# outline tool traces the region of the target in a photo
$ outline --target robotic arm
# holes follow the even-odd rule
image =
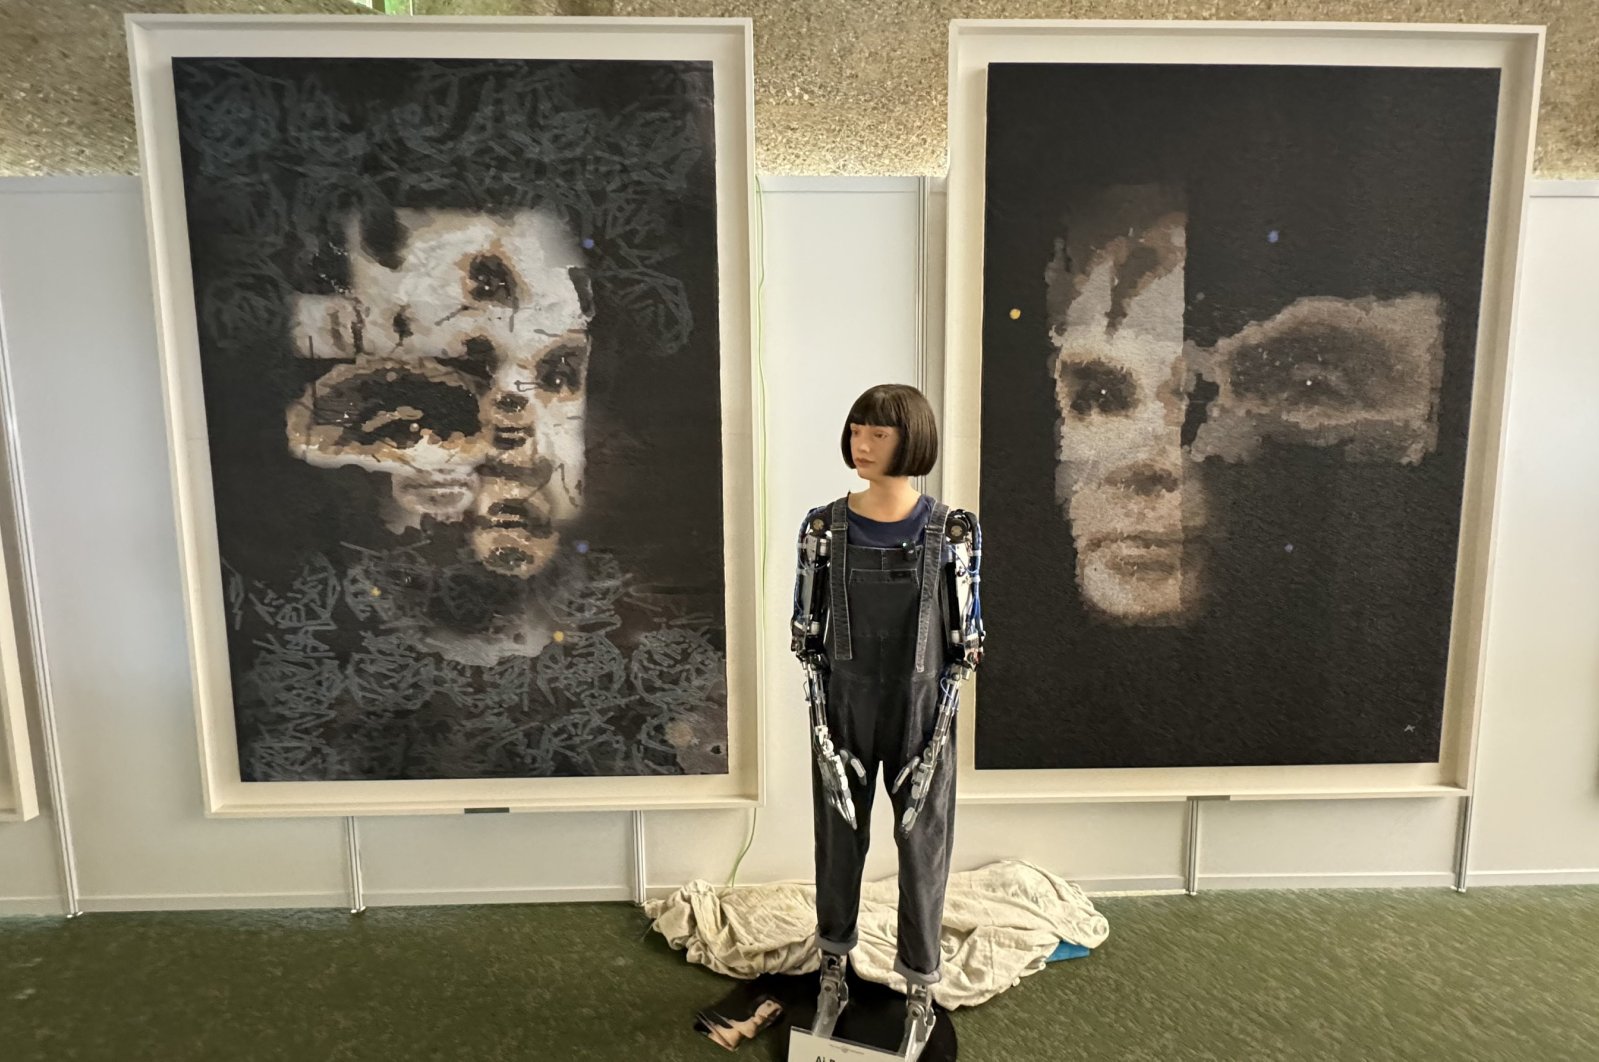
[[[855,829],[858,823],[848,784],[847,766],[863,783],[866,775],[863,763],[849,751],[835,747],[826,718],[826,671],[825,640],[827,624],[827,567],[833,541],[823,506],[808,513],[798,535],[798,560],[791,629],[791,647],[804,669],[806,697],[809,706],[813,749],[829,804]]]
[[[904,766],[891,788],[896,793],[908,780],[911,787],[909,801],[898,828],[907,836],[915,824],[944,753],[958,706],[960,685],[981,663],[985,639],[980,598],[981,529],[973,513],[958,508],[949,513],[942,570],[954,616],[948,635],[946,662],[940,678],[940,698],[934,731],[926,746]]]

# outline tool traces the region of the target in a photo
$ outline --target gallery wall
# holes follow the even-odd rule
[[[350,902],[344,820],[208,820],[203,814],[142,212],[132,177],[0,180],[0,294],[37,585],[66,804],[24,824],[0,824],[0,915],[63,911],[62,824],[74,861],[83,910],[338,905]],[[635,821],[642,822],[643,877],[653,893],[698,877],[726,881],[747,839],[739,882],[810,878],[810,810],[804,708],[786,634],[793,526],[804,509],[854,488],[832,441],[849,400],[874,381],[924,382],[937,399],[942,196],[914,178],[775,178],[764,182],[763,366],[767,389],[766,684],[768,803],[755,814],[735,811],[361,818],[356,825],[368,904],[631,899],[635,890]],[[1599,269],[1583,264],[1599,235],[1599,183],[1541,182],[1529,209],[1490,620],[1478,786],[1470,824],[1470,885],[1599,882],[1599,554],[1599,425],[1589,397],[1599,391]],[[1200,820],[1199,887],[1365,886],[1447,887],[1453,880],[1458,800],[1364,800],[1204,803]],[[954,866],[958,870],[1007,856],[1028,859],[1098,892],[1182,887],[1188,808],[1180,802],[1040,806],[962,805]],[[886,807],[879,803],[869,875],[894,871]]]

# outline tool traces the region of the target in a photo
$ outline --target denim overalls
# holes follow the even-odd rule
[[[828,953],[845,954],[856,944],[860,886],[869,839],[871,810],[879,764],[890,786],[907,760],[922,750],[935,725],[951,613],[941,571],[949,505],[935,503],[919,544],[890,549],[847,545],[848,499],[838,499],[830,510],[833,550],[829,565],[827,718],[835,743],[857,755],[867,772],[864,784],[847,772],[859,826],[854,830],[827,802],[814,760],[812,765],[819,947]],[[895,970],[912,983],[931,984],[939,981],[939,935],[952,847],[956,764],[954,733],[909,838],[894,830],[899,850],[898,944]],[[909,798],[909,782],[891,797],[897,823]]]

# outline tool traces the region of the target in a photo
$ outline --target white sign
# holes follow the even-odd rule
[[[840,1041],[819,1038],[807,1031],[792,1028],[788,1058],[790,1062],[880,1062],[887,1059],[900,1059],[901,1055]]]

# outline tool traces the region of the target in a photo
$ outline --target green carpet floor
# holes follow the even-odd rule
[[[693,1011],[723,996],[731,982],[684,961],[627,904],[374,909],[359,918],[331,911],[84,915],[80,920],[0,918],[0,1062],[88,1060],[329,1060],[646,1060],[781,1059],[779,1037],[770,1031],[730,1056],[690,1031]],[[1599,887],[1475,889],[1463,896],[1447,891],[1219,892],[1187,897],[1106,898],[1096,902],[1111,924],[1111,938],[1090,957],[1056,963],[989,1003],[954,1013],[965,1062],[1034,1059],[1177,1060],[1599,1060]]]

